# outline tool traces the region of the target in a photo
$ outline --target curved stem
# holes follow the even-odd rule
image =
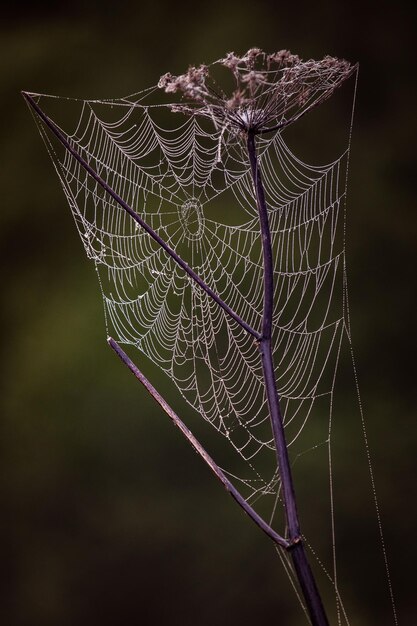
[[[273,260],[271,236],[264,190],[256,151],[255,134],[249,130],[247,136],[247,147],[259,216],[262,242],[264,279],[264,300],[262,336],[259,342],[267,399],[276,451],[286,518],[288,529],[291,555],[296,573],[307,607],[313,626],[328,626],[328,622],[318,589],[302,542],[293,481],[276,383],[273,361],[271,340],[272,328],[274,286],[273,281]]]
[[[55,123],[45,114],[29,93],[21,92],[27,102],[42,121],[87,172],[165,251],[221,308],[245,330],[258,340],[261,355],[265,386],[276,450],[289,536],[288,540],[277,534],[247,503],[180,419],[152,386],[115,341],[109,338],[109,344],[160,405],[237,502],[253,520],[275,543],[290,551],[296,573],[313,626],[329,626],[323,606],[306,554],[300,531],[294,488],[275,377],[271,344],[273,309],[273,264],[272,247],[267,208],[260,170],[257,157],[254,131],[249,130],[247,134],[247,146],[260,222],[264,267],[264,300],[262,334],[255,330],[225,303],[176,253],[107,183],[85,160]]]

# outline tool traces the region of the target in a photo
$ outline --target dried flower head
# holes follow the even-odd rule
[[[355,67],[346,61],[327,56],[320,61],[309,60],[305,62],[285,49],[272,54],[266,54],[258,48],[250,48],[242,57],[230,52],[223,58],[208,66],[190,67],[185,74],[177,76],[168,73],[161,77],[158,86],[168,93],[180,93],[183,97],[183,102],[173,105],[173,110],[192,115],[198,115],[209,118],[218,126],[234,131],[260,134],[281,128],[293,122],[310,109],[327,99],[341,83],[351,75]],[[219,81],[213,77],[220,68],[225,68],[231,72],[234,85],[232,92],[227,94],[219,86]]]

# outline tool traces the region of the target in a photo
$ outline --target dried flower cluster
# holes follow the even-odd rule
[[[285,49],[272,54],[267,54],[258,48],[251,48],[242,57],[230,52],[223,58],[210,65],[191,66],[185,74],[177,76],[168,73],[161,77],[158,86],[168,93],[180,93],[187,101],[172,106],[173,110],[194,115],[200,115],[210,118],[220,128],[260,134],[284,127],[297,119],[308,110],[328,98],[339,85],[353,73],[355,67],[346,61],[327,56],[320,61],[309,60],[305,62]],[[224,93],[214,76],[218,67],[226,68],[232,73],[234,88],[231,94]]]

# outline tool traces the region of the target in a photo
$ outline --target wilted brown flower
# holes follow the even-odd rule
[[[158,86],[168,93],[179,93],[188,101],[173,105],[175,110],[190,115],[198,115],[209,118],[222,129],[260,134],[281,128],[290,124],[313,107],[327,99],[341,83],[351,75],[355,67],[346,61],[327,56],[320,61],[309,60],[305,62],[285,49],[272,54],[266,54],[258,48],[251,48],[241,57],[232,52],[209,66],[190,67],[187,73],[177,76],[168,73],[161,77]],[[230,94],[225,93],[219,86],[217,74],[221,68],[227,68],[232,74],[236,83],[234,91]]]

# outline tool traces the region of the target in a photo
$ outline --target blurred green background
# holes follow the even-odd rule
[[[181,72],[191,63],[209,62],[234,49],[238,54],[255,45],[271,52],[285,47],[307,59],[331,55],[361,62],[351,158],[348,203],[348,265],[353,336],[369,439],[400,624],[411,625],[417,618],[413,604],[416,549],[412,534],[416,522],[414,485],[415,417],[414,363],[416,210],[414,196],[416,116],[412,21],[400,4],[357,2],[321,3],[225,2],[214,1],[203,5],[165,2],[89,2],[87,9],[77,0],[71,3],[36,3],[4,9],[0,28],[2,209],[0,215],[2,289],[1,430],[1,581],[0,622],[6,626],[102,626],[117,624],[229,625],[255,623],[294,626],[305,622],[272,547],[216,484],[209,472],[106,346],[100,295],[93,266],[87,262],[58,181],[32,119],[20,95],[20,89],[79,97],[117,97],[153,85],[163,72]],[[345,513],[340,521],[340,558],[347,558],[349,577],[346,595],[353,625],[392,624],[386,589],[377,580],[383,566],[380,557],[368,548],[368,537],[377,535],[375,516],[357,502],[356,487],[363,482],[367,502],[371,497],[367,476],[358,479],[354,457],[344,453]],[[146,369],[155,385],[184,416],[189,414],[166,379],[150,367]],[[355,404],[354,386],[349,378],[341,379],[347,421]],[[300,483],[300,498],[308,498],[308,485]],[[193,429],[199,432],[198,419],[188,416]]]

